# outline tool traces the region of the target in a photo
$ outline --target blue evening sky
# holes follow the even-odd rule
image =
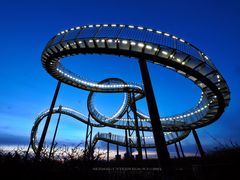
[[[207,148],[212,148],[220,144],[231,141],[240,143],[240,102],[240,62],[238,57],[240,37],[240,2],[236,0],[223,1],[219,0],[183,1],[141,0],[97,0],[79,1],[75,0],[61,1],[51,1],[47,0],[35,1],[24,0],[20,1],[9,0],[0,2],[0,21],[1,25],[0,34],[1,69],[0,74],[0,145],[18,145],[27,143],[31,129],[36,117],[42,110],[47,109],[50,105],[57,81],[50,76],[41,66],[41,52],[50,38],[62,30],[81,25],[103,23],[119,23],[137,25],[158,29],[178,36],[192,43],[201,49],[208,55],[225,78],[231,91],[231,100],[230,105],[220,119],[207,127],[197,130],[203,145]],[[160,114],[164,116],[182,112],[194,106],[200,96],[200,90],[191,82],[180,75],[156,65],[148,64]],[[109,77],[118,77],[127,82],[135,82],[142,83],[138,64],[136,60],[127,58],[101,55],[85,55],[63,59],[63,63],[73,71],[91,80],[100,81]],[[74,108],[87,115],[86,101],[89,92],[62,84],[57,103]],[[60,126],[57,141],[77,143],[83,141],[85,136],[86,125],[67,117],[63,116]],[[103,114],[112,115],[120,105],[122,100],[122,94],[97,94],[95,101],[96,106]],[[182,144],[187,151],[195,152],[195,144],[191,134]],[[145,100],[141,100],[137,105],[143,112],[147,112]],[[49,139],[53,130],[57,116],[54,115],[50,128]],[[99,131],[104,132],[112,131],[111,127],[98,130],[94,128],[94,133]],[[124,134],[120,129],[116,134]]]

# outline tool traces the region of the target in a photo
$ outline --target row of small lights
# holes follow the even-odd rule
[[[119,88],[128,87],[134,87],[134,85],[128,84],[113,85],[109,85],[99,84],[88,82],[81,80],[70,75],[57,68],[57,71],[64,76],[69,78],[80,83],[84,83],[83,84],[95,87],[110,88],[116,88],[114,87],[118,88],[121,87]],[[136,87],[139,88],[141,87]]]
[[[147,136],[143,137],[140,138],[144,139],[153,139],[155,137],[151,136]],[[130,136],[132,137],[128,137],[128,139],[137,139],[137,137],[135,136]],[[168,135],[172,133],[170,132],[164,132],[164,135]]]
[[[203,107],[197,110],[196,110],[193,112],[183,115],[175,117],[166,118],[160,119],[164,121],[165,120],[173,120],[180,119],[191,116],[192,115],[199,113],[205,109],[208,108],[211,103],[213,103],[213,100],[211,100],[210,103],[209,103]],[[216,96],[212,97],[215,99],[218,97]]]
[[[65,30],[57,34],[58,35],[59,35],[69,32],[69,31],[78,30],[82,28],[84,29],[85,28],[102,27],[124,27],[133,28],[141,30],[146,30],[150,32],[154,32],[158,34],[162,34],[168,37],[172,37],[172,38],[180,41],[181,42],[189,44],[190,43],[188,43],[184,40],[175,36],[168,34],[170,33],[163,32],[149,28],[145,28],[140,26],[127,25],[119,24],[121,25],[115,24],[104,24],[102,25],[98,24],[96,25],[80,26],[73,28],[72,28],[69,30]]]
[[[174,117],[164,118],[160,118],[161,121],[166,121],[171,120],[182,119],[198,113],[199,113],[205,109],[209,107],[209,104],[208,104],[203,107],[193,112],[186,114]],[[121,121],[136,121],[133,119],[121,119]],[[140,119],[140,121],[144,121],[148,122],[151,120],[149,119]],[[210,105],[212,102],[214,101],[210,101]]]
[[[138,43],[134,41],[124,40],[118,40],[106,39],[108,40],[104,39],[95,39],[96,43],[104,43],[106,42],[111,43],[115,42],[116,43],[122,43],[124,45],[130,44],[132,46],[137,46],[141,48],[144,48],[145,46],[146,49],[156,51],[154,52],[160,51],[160,49],[155,47],[153,47],[150,45],[139,42]],[[169,54],[167,51],[163,50],[162,49],[161,54],[162,54],[166,56],[168,56]],[[185,62],[181,62],[183,61],[179,58],[176,58],[176,60],[177,62],[183,64],[181,65],[185,65]],[[90,43],[93,43],[94,41],[95,40],[91,39],[87,41]],[[79,44],[83,44],[83,41],[78,41]],[[76,44],[76,43],[74,42],[69,45],[77,45]],[[69,46],[68,44],[63,47],[68,48],[69,48]],[[170,58],[175,58],[173,57],[175,56],[171,55],[170,54]]]
[[[184,40],[173,35],[170,35],[169,33],[158,31],[160,30],[155,30],[150,28],[146,28],[139,26],[127,25],[119,24],[121,25],[113,24],[104,24],[102,25],[98,24],[96,25],[80,26],[73,28],[72,28],[69,30],[65,30],[57,34],[58,35],[59,35],[69,32],[69,31],[78,30],[82,28],[84,29],[85,28],[102,27],[100,26],[105,27],[124,27],[133,28],[141,30],[146,30],[150,32],[154,32],[158,34],[162,34],[168,37],[171,37],[173,39],[178,40],[183,43],[190,44]],[[209,58],[202,52],[201,51],[202,56],[207,60],[209,60]]]
[[[152,136],[149,136],[145,137],[140,137],[143,139],[153,139],[153,137]],[[137,139],[137,137],[135,136],[130,136],[132,137],[128,137],[128,139]]]

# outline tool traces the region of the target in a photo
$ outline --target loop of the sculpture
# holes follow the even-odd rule
[[[90,91],[88,99],[88,108],[92,117],[99,123],[90,123],[94,126],[100,127],[107,126],[122,129],[136,129],[135,125],[129,126],[129,123],[135,119],[123,118],[123,116],[130,103],[129,97],[129,93],[134,93],[136,101],[144,97],[144,91],[143,86],[135,83],[127,83],[122,80],[113,78],[105,80],[99,83],[87,80],[65,68],[61,63],[61,59],[67,56],[71,56],[85,54],[108,54],[120,56],[132,57],[144,62],[146,60],[155,64],[159,64],[180,74],[192,81],[201,89],[202,93],[198,102],[194,107],[183,113],[160,118],[165,134],[165,138],[169,137],[166,144],[170,144],[184,138],[189,134],[189,130],[208,125],[218,119],[222,114],[229,103],[230,99],[230,92],[226,82],[223,77],[210,60],[203,52],[190,43],[180,38],[165,32],[139,26],[116,24],[99,24],[95,25],[80,26],[60,32],[49,41],[42,54],[42,62],[43,66],[50,75],[62,82],[78,88]],[[122,105],[115,115],[108,117],[97,111],[92,100],[93,92],[102,92],[109,93],[120,92],[124,93],[124,99]],[[142,124],[138,129],[145,131],[152,131],[149,116],[137,111],[138,117]],[[41,121],[50,111],[46,111],[38,117],[33,127],[31,138],[34,149],[36,149],[36,134],[38,126]],[[77,111],[69,108],[63,108],[60,112],[71,116],[87,124],[86,117],[79,115]],[[124,142],[120,142],[120,138],[115,141],[103,133],[96,134],[94,142],[97,140],[106,140],[115,143],[124,144]],[[58,113],[58,108],[55,108],[54,113]],[[171,131],[177,131],[178,135],[174,136],[175,132]]]
[[[103,24],[99,25],[93,25],[76,27],[60,32],[50,40],[43,52],[42,57],[42,63],[47,72],[55,78],[67,84],[83,89],[96,92],[134,92],[142,95],[144,91],[141,85],[131,83],[107,84],[101,84],[91,81],[86,80],[78,75],[65,68],[61,63],[61,59],[67,56],[83,54],[108,54],[132,57],[143,60],[147,60],[156,64],[160,64],[181,74],[192,81],[201,88],[202,92],[200,99],[196,106],[183,113],[167,117],[162,117],[161,120],[164,127],[165,131],[176,131],[187,130],[201,127],[213,122],[221,116],[230,99],[230,93],[227,84],[222,76],[204,53],[194,46],[182,39],[165,32],[143,27],[129,25],[111,24]],[[139,113],[139,115],[147,121],[148,116]],[[109,125],[114,124],[109,122]]]
[[[124,94],[124,98],[122,104],[115,114],[110,117],[108,117],[99,112],[96,108],[95,108],[93,99],[95,92],[91,91],[89,94],[88,98],[87,103],[88,110],[90,114],[96,121],[100,123],[104,122],[106,124],[113,124],[118,121],[118,119],[122,118],[128,109],[128,108],[130,101],[130,97],[129,93],[125,92]],[[114,86],[115,84],[119,85],[126,85],[126,84],[123,80],[116,78],[108,78],[110,79],[106,79],[98,83],[99,84],[104,84],[102,85],[109,84],[110,84]]]

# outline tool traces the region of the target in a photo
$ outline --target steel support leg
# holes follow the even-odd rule
[[[132,108],[134,116],[135,124],[136,131],[137,143],[137,148],[138,154],[137,158],[140,160],[142,160],[142,152],[141,143],[141,139],[139,131],[138,119],[136,109],[136,102],[134,93],[132,93],[132,99],[131,97],[132,101]]]
[[[92,147],[92,135],[93,127],[90,123],[90,134],[89,147],[89,160],[93,160],[94,156],[94,147]]]
[[[109,162],[109,142],[107,142],[107,162]]]
[[[118,144],[116,146],[117,150],[117,154],[119,157],[119,145]]]
[[[168,178],[172,178],[174,175],[174,170],[172,166],[169,153],[167,147],[162,127],[158,110],[153,90],[151,82],[150,77],[145,59],[140,59],[139,62],[145,92],[148,108],[152,126],[153,132],[158,158],[162,168],[164,175],[164,177]]]
[[[54,95],[49,111],[49,113],[45,123],[43,131],[41,137],[40,141],[38,145],[38,148],[36,154],[35,160],[39,160],[41,151],[42,151],[43,146],[47,132],[50,121],[52,115],[53,109],[55,105],[56,101],[59,91],[61,85],[61,81],[58,81],[58,82]]]
[[[29,152],[32,142],[31,138],[26,152],[25,157],[24,159],[27,160]]]
[[[88,114],[88,120],[86,132],[85,141],[85,145],[84,152],[85,160],[86,158],[90,152],[89,153],[89,149],[87,149],[89,144],[88,143],[89,132],[90,120],[90,114]]]
[[[144,147],[145,153],[145,158],[148,159],[147,152],[146,143],[144,131],[142,128],[142,135]],[[143,125],[142,121],[140,121],[141,127],[143,127]]]
[[[61,116],[61,110],[62,106],[59,106],[59,112],[60,110],[59,116],[57,122],[57,123],[54,134],[52,141],[51,148],[50,146],[49,159],[50,159],[52,155],[52,152],[54,145],[56,137],[56,136],[58,129],[59,124]]]
[[[178,159],[182,158],[180,156],[180,155],[178,147],[176,142],[174,143],[177,154]]]
[[[179,145],[181,152],[183,158],[185,158],[184,152],[180,141],[179,140]]]
[[[199,138],[195,129],[193,129],[192,132],[196,142],[199,152],[200,152],[200,156],[203,158],[205,158],[205,153],[200,142]]]
[[[129,154],[128,141],[128,131],[129,130],[125,129],[125,137],[126,151],[126,158],[129,158]]]

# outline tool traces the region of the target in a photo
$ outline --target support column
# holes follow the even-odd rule
[[[184,152],[180,141],[179,140],[179,145],[182,155],[183,158],[185,158]]]
[[[158,110],[153,90],[151,82],[150,77],[145,59],[140,59],[139,62],[145,92],[148,108],[152,126],[153,132],[158,158],[162,168],[165,177],[169,178],[174,176],[174,170],[172,166],[169,153],[167,147],[162,127]]]
[[[54,134],[52,141],[51,148],[50,146],[49,159],[50,159],[52,155],[52,152],[55,141],[56,136],[58,129],[59,124],[61,116],[61,112],[62,106],[59,106],[59,113],[60,111],[59,116],[57,122],[57,123]]]
[[[109,162],[109,142],[107,142],[107,162]]]
[[[148,159],[147,153],[146,142],[145,137],[144,130],[142,129],[142,133],[143,143],[145,147],[144,146],[145,154],[145,158]],[[140,120],[141,126],[143,129],[143,125],[142,120]]]
[[[135,124],[136,131],[137,143],[137,148],[138,154],[137,159],[142,160],[142,152],[141,143],[141,139],[140,135],[139,130],[138,120],[136,110],[136,104],[135,95],[136,94],[132,93],[132,99],[131,97],[132,103],[132,108],[134,116]]]
[[[117,143],[116,147],[117,145],[117,155],[119,155],[119,145]]]
[[[42,151],[43,146],[47,132],[49,125],[53,110],[53,109],[55,105],[56,101],[59,91],[61,85],[61,81],[58,81],[58,82],[54,95],[49,111],[48,117],[47,117],[44,127],[41,137],[40,141],[38,145],[38,148],[36,153],[35,160],[39,160],[41,151]]]
[[[121,158],[121,156],[119,154],[119,146],[120,145],[116,144],[116,149],[117,153],[115,157],[115,160],[120,160]]]
[[[88,114],[88,120],[86,132],[85,141],[85,150],[84,148],[86,154],[87,151],[88,141],[88,139],[89,128],[90,120],[90,114]]]
[[[126,151],[126,156],[124,156],[128,159],[129,158],[129,154],[128,143],[128,132],[127,131],[129,130],[125,129],[125,137]]]
[[[199,152],[200,152],[200,156],[203,158],[205,158],[205,153],[200,142],[199,138],[195,129],[192,129],[192,132],[196,142]]]
[[[31,138],[26,152],[24,160],[27,160],[30,148],[32,144],[32,140]]]
[[[177,154],[178,159],[180,159],[180,155],[178,147],[176,142],[174,143]]]
[[[94,156],[94,147],[92,147],[92,135],[93,127],[90,123],[90,134],[89,147],[89,160],[93,160]]]
[[[179,141],[179,145],[181,153],[183,158],[185,158],[184,152],[181,144],[181,141],[179,139],[178,143]],[[177,139],[179,137],[178,134],[178,132],[176,132]]]

